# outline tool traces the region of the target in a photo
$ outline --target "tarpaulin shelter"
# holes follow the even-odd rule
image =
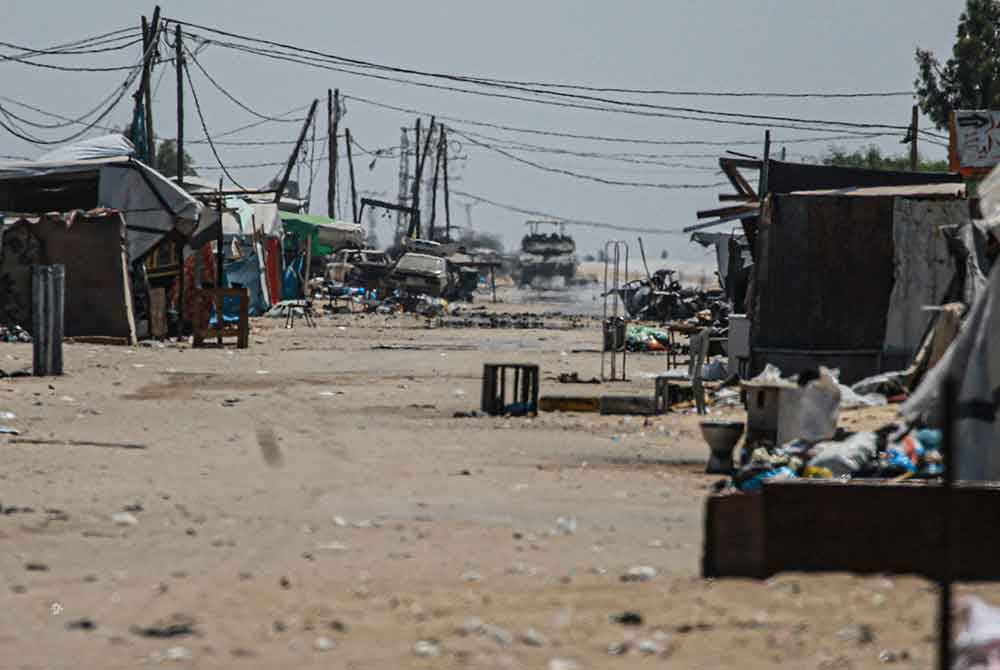
[[[98,336],[120,338],[134,344],[136,335],[126,237],[126,223],[119,211],[103,209],[86,212],[52,213],[36,217],[22,217],[11,220],[4,226],[0,254],[0,320],[5,324],[16,324],[30,331],[32,327],[32,265],[65,265],[64,330],[66,336]]]
[[[193,233],[203,205],[158,172],[129,156],[112,156],[86,160],[44,161],[0,164],[0,212],[38,214],[55,211],[90,210],[98,208],[116,209],[124,219],[126,224],[129,261],[139,261],[168,234],[175,232],[185,239]]]
[[[286,249],[291,245],[303,244],[308,239],[311,245],[311,252],[314,257],[331,255],[337,250],[345,248],[362,248],[366,234],[360,224],[338,221],[324,216],[280,211],[279,215],[286,235]],[[298,246],[293,246],[292,251],[299,251]]]

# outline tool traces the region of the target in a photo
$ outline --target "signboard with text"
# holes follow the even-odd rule
[[[965,176],[984,174],[1000,163],[1000,111],[978,110],[960,110],[952,113],[950,140],[950,170],[961,172]]]

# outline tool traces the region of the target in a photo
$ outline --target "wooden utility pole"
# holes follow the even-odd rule
[[[446,132],[445,126],[441,126],[441,142],[443,149],[443,154],[442,158],[443,164],[444,192],[445,223],[446,229],[445,238],[447,243],[451,241],[450,232],[450,201],[448,171],[448,154]]]
[[[410,225],[408,231],[408,236],[420,238],[420,207],[419,190],[420,186],[421,146],[421,120],[419,116],[415,122],[415,132],[414,153],[415,157],[414,166],[414,180],[411,186],[411,201],[410,205],[413,212],[411,216]]]
[[[762,205],[766,198],[768,186],[768,177],[770,157],[770,149],[771,141],[770,130],[765,130],[765,137],[764,150],[759,183],[758,195]]]
[[[184,180],[184,133],[183,60],[182,29],[180,25],[175,26],[175,61],[177,88],[177,130],[176,151],[177,155],[176,168],[177,182],[179,186],[183,186]]]
[[[338,143],[337,139],[340,113],[339,104],[339,89],[332,91],[328,88],[328,138],[330,159],[329,163],[328,186],[328,218],[336,219],[336,201],[338,158]]]
[[[918,131],[919,111],[917,105],[912,105],[910,136],[910,171],[915,172],[918,167],[918,147],[917,143],[918,137]]]
[[[439,134],[438,148],[435,154],[435,160],[434,173],[431,188],[431,209],[429,229],[429,239],[433,241],[435,238],[436,203],[440,166],[441,164],[443,132]]]
[[[358,208],[356,185],[352,151],[352,140],[349,128],[345,130],[345,142],[349,168],[353,222],[360,223]]]
[[[290,178],[292,170],[294,166],[306,136],[307,131],[311,124],[318,104],[318,99],[314,99],[311,105],[308,113],[295,146],[289,158],[283,175],[275,194],[274,202],[279,204]]]
[[[151,81],[154,56],[156,52],[155,44],[158,38],[160,7],[155,6],[152,19],[147,27],[145,17],[141,20],[143,24],[143,38],[144,49],[147,54],[144,62],[143,77],[144,81],[143,86],[144,93],[147,154],[148,164],[155,169],[156,163],[156,152],[153,122]]]

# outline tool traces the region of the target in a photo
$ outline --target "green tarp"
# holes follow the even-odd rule
[[[331,255],[339,249],[350,247],[362,247],[364,240],[364,233],[360,224],[338,221],[324,216],[280,211],[279,215],[284,229],[286,249],[293,251],[299,251],[301,239],[311,239],[313,257]]]

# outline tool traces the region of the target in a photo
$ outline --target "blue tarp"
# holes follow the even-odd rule
[[[226,260],[224,268],[225,276],[225,283],[227,287],[242,287],[247,289],[249,296],[249,316],[259,316],[265,313],[269,307],[261,289],[260,280],[260,267],[257,253],[252,252],[239,259]],[[227,302],[224,309],[227,317],[234,315],[238,316],[238,302],[234,301],[233,307]]]

